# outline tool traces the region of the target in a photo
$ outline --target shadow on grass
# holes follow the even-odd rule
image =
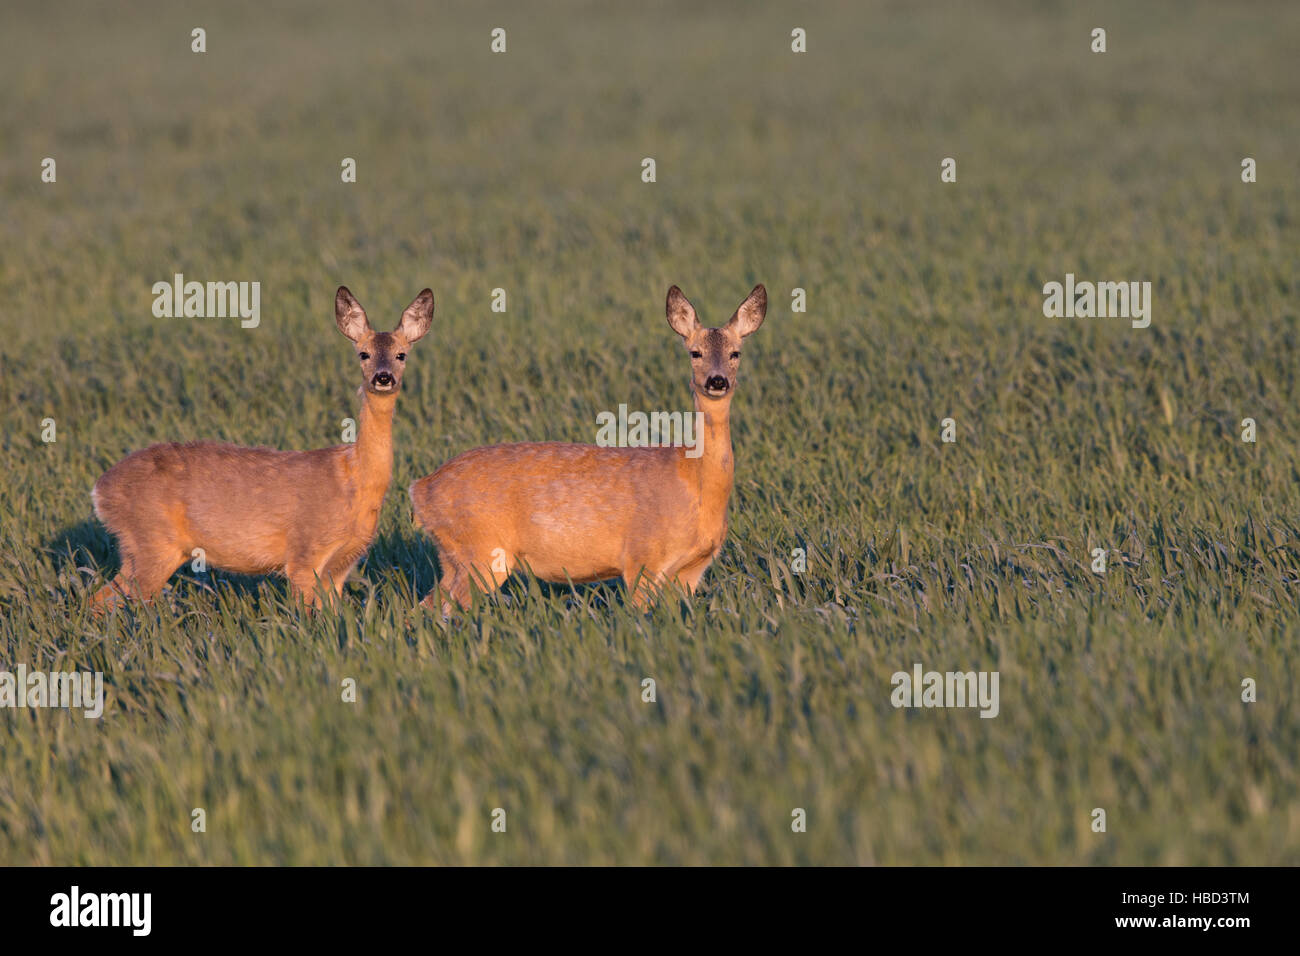
[[[403,574],[415,600],[420,600],[436,586],[441,573],[434,544],[427,536],[418,533],[412,537],[397,535],[381,535],[375,542],[358,572],[376,589],[392,581],[394,574]],[[525,573],[515,573],[499,588],[499,592],[513,603],[527,600],[529,591],[535,591],[542,601],[559,602],[575,597],[584,602],[614,607],[623,602],[624,590],[617,580],[592,584],[571,585],[541,581]]]
[[[349,579],[352,589],[361,584],[374,591],[391,590],[417,601],[435,587],[441,573],[433,543],[423,534],[380,533]],[[121,567],[115,540],[98,520],[89,519],[59,530],[42,544],[59,572],[77,569],[89,584],[89,569],[98,572],[104,582],[111,580]],[[281,574],[245,575],[214,568],[206,572],[195,572],[185,563],[169,579],[168,586],[180,596],[192,589],[232,592],[237,600],[258,599],[269,592],[272,598],[292,603],[286,579]],[[526,600],[528,592],[535,589],[545,601],[562,601],[577,595],[578,599],[613,606],[623,603],[623,588],[615,581],[571,587],[567,584],[545,582],[517,573],[504,583],[499,591],[512,601]]]
[[[55,567],[61,570],[68,567],[86,567],[104,568],[111,564],[115,573],[118,565],[115,542],[101,523],[94,519],[88,519],[61,529],[42,543],[43,550],[51,555]]]

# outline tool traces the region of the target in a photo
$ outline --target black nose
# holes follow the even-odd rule
[[[705,386],[707,390],[714,391],[726,391],[729,386],[728,380],[723,376],[718,375],[709,377],[706,381]]]
[[[380,386],[388,386],[393,384],[394,380],[391,374],[385,371],[381,371],[374,376],[372,380],[373,384]]]

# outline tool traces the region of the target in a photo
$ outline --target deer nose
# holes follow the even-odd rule
[[[725,376],[717,375],[709,377],[706,381],[705,386],[706,390],[711,391],[726,391],[729,387],[728,381]]]
[[[386,371],[382,371],[373,376],[372,383],[377,386],[384,387],[392,385],[394,380],[391,374]]]

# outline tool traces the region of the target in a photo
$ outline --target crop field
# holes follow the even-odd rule
[[[104,711],[0,706],[0,864],[880,864],[1300,864],[1300,127],[1297,4],[1023,3],[98,4],[7,6],[0,83],[0,671],[102,672]],[[770,296],[765,324],[747,341],[731,416],[736,468],[726,544],[694,594],[635,610],[620,582],[565,587],[522,576],[447,621],[417,605],[440,573],[433,542],[414,526],[406,487],[465,449],[505,441],[594,441],[605,410],[691,410],[689,357],[663,316],[666,289],[679,284],[709,326],[722,325],[757,282]],[[91,509],[90,486],[115,461],[154,442],[210,439],[293,450],[335,446],[359,407],[357,358],[334,322],[334,291],[344,284],[385,331],[425,285],[437,296],[431,332],[411,349],[393,426],[394,470],[375,541],[334,609],[308,614],[280,578],[181,568],[158,600],[95,617],[89,598],[119,570],[119,547]],[[1149,321],[1045,315],[1045,284],[1149,281]],[[154,283],[258,282],[260,319],[156,316]],[[923,671],[997,673],[997,708],[896,706],[895,674]]]

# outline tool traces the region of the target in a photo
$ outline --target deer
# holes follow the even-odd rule
[[[98,615],[124,604],[128,596],[151,602],[177,568],[201,550],[207,565],[243,574],[283,573],[293,594],[313,613],[321,604],[321,591],[332,606],[341,597],[346,578],[368,550],[374,538],[393,463],[392,424],[409,348],[428,333],[435,299],[426,287],[404,311],[394,332],[375,332],[359,302],[345,286],[335,295],[337,329],[353,343],[361,367],[360,412],[355,442],[316,450],[288,451],[207,441],[156,444],[128,455],[109,469],[93,484],[92,499],[96,514],[117,540],[121,556],[121,572],[92,597],[91,607]]]
[[[471,607],[473,585],[486,594],[495,591],[517,569],[545,581],[574,584],[622,578],[632,606],[644,610],[674,584],[689,598],[724,545],[734,468],[729,419],[744,339],[761,327],[768,302],[764,286],[759,283],[721,328],[703,328],[692,304],[675,284],[668,290],[665,309],[669,326],[681,339],[690,357],[690,386],[701,427],[702,450],[690,457],[685,447],[612,447],[560,442],[499,444],[467,450],[409,487],[416,523],[435,540],[442,572],[437,586],[420,603],[450,619],[454,603],[463,610]]]

